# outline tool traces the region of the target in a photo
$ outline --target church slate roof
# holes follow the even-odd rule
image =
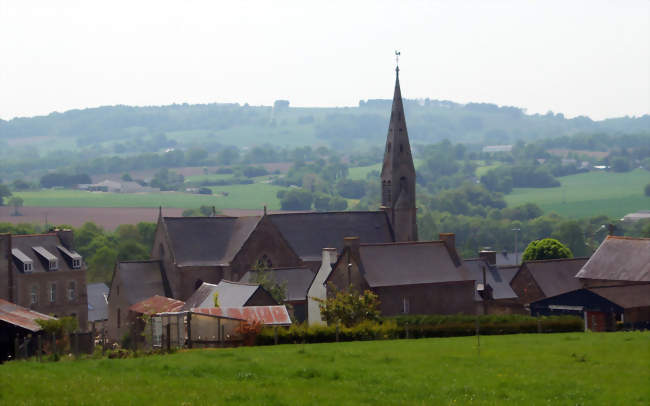
[[[130,261],[118,262],[117,266],[122,284],[121,292],[126,295],[128,303],[133,304],[156,295],[171,297],[171,290],[161,262],[157,260],[147,260],[143,261]]]
[[[612,236],[608,236],[599,247],[596,251],[577,274],[576,278],[643,282],[650,282],[650,238],[636,238]]]
[[[386,243],[394,241],[393,232],[386,214],[380,211],[357,212],[351,211],[347,212],[290,213],[286,214],[273,214],[269,215],[270,220],[278,229],[288,243],[301,259],[305,261],[320,261],[322,248],[328,247],[336,248],[339,253],[342,249],[344,237],[357,236],[363,243]]]
[[[379,287],[466,281],[473,280],[472,276],[463,264],[456,266],[444,242],[440,241],[430,241],[426,242],[409,242],[385,244],[362,244],[358,247],[365,279],[370,287]]]
[[[567,292],[582,288],[582,284],[575,276],[579,269],[587,262],[587,258],[574,258],[570,259],[558,259],[531,261],[526,261],[522,266],[527,268],[537,284],[546,297],[555,296]]]
[[[315,275],[309,268],[279,268],[266,271],[271,273],[273,280],[280,284],[284,284],[286,287],[286,301],[303,301],[307,299],[307,292],[312,281]],[[249,283],[253,283],[256,271],[249,271],[244,274],[240,280],[240,282]]]
[[[260,221],[261,216],[241,217],[165,217],[164,221],[177,265],[182,266],[205,266],[226,265],[233,259]]]

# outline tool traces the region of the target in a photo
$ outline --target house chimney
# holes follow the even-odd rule
[[[482,250],[480,251],[479,252],[479,258],[484,260],[487,264],[492,265],[496,265],[496,251],[490,250]]]
[[[355,236],[351,237],[344,237],[344,247],[348,247],[354,250],[358,250],[358,248],[360,244],[360,238]]]
[[[337,249],[335,248],[323,248],[322,250],[322,254],[321,269],[328,267],[331,269],[331,264],[336,261],[337,253]]]
[[[456,266],[460,266],[461,262],[460,256],[458,254],[456,250],[455,243],[455,233],[440,233],[439,238],[445,245],[453,261]]]
[[[64,247],[70,250],[74,250],[74,240],[73,231],[70,229],[56,229],[55,231],[58,237],[61,241]]]

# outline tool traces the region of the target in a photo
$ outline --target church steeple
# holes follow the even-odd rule
[[[408,135],[399,80],[399,66],[396,66],[396,77],[394,94],[381,176],[382,188],[382,205],[389,215],[397,241],[417,241],[415,185],[415,170]]]

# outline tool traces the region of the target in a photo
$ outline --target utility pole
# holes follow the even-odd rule
[[[511,230],[515,232],[515,264],[517,265],[519,264],[518,255],[518,233],[520,230],[520,228],[514,228]]]

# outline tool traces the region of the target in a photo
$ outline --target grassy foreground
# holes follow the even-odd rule
[[[359,342],[182,351],[172,355],[127,359],[102,359],[53,363],[13,362],[0,366],[0,404],[44,403],[49,404],[263,404],[274,405],[337,404],[511,404],[624,405],[649,404],[650,398],[650,333],[630,332],[626,333],[583,333],[494,336],[481,337],[481,353],[477,355],[476,337]]]

